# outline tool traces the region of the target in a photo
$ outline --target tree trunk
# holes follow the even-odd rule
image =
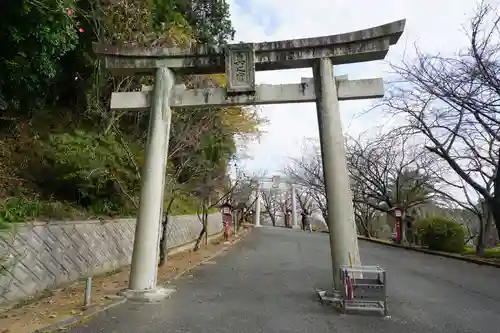
[[[496,242],[492,243],[492,239],[497,238],[493,236],[492,235],[494,220],[492,215],[489,211],[488,214],[485,219],[484,236],[484,241],[485,249],[493,247],[496,245]]]
[[[485,232],[484,217],[484,213],[483,215],[479,220],[479,233],[477,237],[476,250],[476,255],[479,257],[483,257],[484,255]]]
[[[403,244],[408,244],[407,237],[407,228],[405,220],[406,218],[406,211],[402,209],[401,216],[399,219],[400,226],[401,242]]]
[[[195,244],[193,251],[197,251],[200,247],[200,244],[202,240],[204,235],[207,235],[207,213],[206,202],[203,203],[201,218],[202,220],[202,228],[198,237]],[[205,243],[207,243],[207,237],[205,237]]]
[[[356,223],[360,225],[360,230],[359,230],[362,235],[368,238],[371,238],[370,227],[369,228],[370,224],[369,218],[363,217],[364,216],[359,216],[359,223]]]
[[[240,217],[238,220],[238,222],[236,228],[237,228],[236,231],[239,232],[242,224],[245,223],[246,220],[248,216],[248,211],[244,212],[243,210]]]
[[[161,223],[162,225],[162,233],[159,245],[159,264],[157,264],[161,267],[165,265],[166,265],[167,261],[168,248],[167,239],[168,239],[167,228],[169,220],[169,216],[172,205],[176,197],[172,197],[169,202],[166,211],[163,212],[163,215]]]
[[[167,238],[168,238],[167,234],[167,230],[168,220],[169,218],[167,214],[164,214],[162,221],[162,233],[159,246],[159,261],[158,266],[161,267],[165,266],[167,262],[167,253],[168,249]]]
[[[205,231],[205,246],[209,245],[208,244],[208,211],[209,210],[205,209],[204,218],[204,228],[203,228]]]
[[[243,210],[239,210],[238,213],[237,218],[235,221],[235,234],[237,234],[240,230],[241,225],[244,221],[245,217],[246,219],[246,214]]]
[[[237,226],[239,218],[241,214],[240,210],[236,210],[235,214],[232,215],[232,232],[234,236],[237,232]]]
[[[327,209],[321,209],[322,215],[324,219],[326,224],[328,225],[328,214]]]
[[[202,228],[196,242],[193,250],[196,251],[199,249],[201,240],[202,240],[206,232],[206,228],[204,222],[202,225]]]
[[[270,213],[269,216],[270,214],[271,221],[274,228],[276,225],[276,217],[274,216],[275,215]]]
[[[498,236],[500,240],[500,197],[498,198],[492,198],[494,199],[488,201],[488,207],[494,220],[498,235]]]

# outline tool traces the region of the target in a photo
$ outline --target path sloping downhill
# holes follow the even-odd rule
[[[328,235],[280,228],[265,227],[258,229],[224,255],[196,269],[176,282],[177,292],[160,304],[135,304],[127,303],[112,309],[70,330],[71,333],[126,333],[211,332],[215,333],[262,332],[269,333],[278,332],[399,333],[464,332],[500,333],[500,292],[497,286],[500,282],[500,269],[486,267],[364,242],[360,243],[363,262],[367,264],[378,264],[388,270],[390,305],[390,319],[368,316],[340,315],[328,306],[322,306],[317,300],[313,289],[329,287],[331,279],[328,242]]]

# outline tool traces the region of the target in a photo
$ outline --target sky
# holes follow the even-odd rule
[[[376,61],[359,64],[340,65],[334,68],[335,75],[349,74],[349,78],[356,79],[381,77],[386,79],[390,73],[389,62],[397,63],[404,58],[412,58],[416,44],[421,51],[434,54],[451,55],[460,49],[467,46],[467,37],[465,32],[468,22],[478,3],[474,0],[319,0],[312,1],[294,0],[229,0],[233,25],[236,31],[235,42],[258,42],[329,35],[363,29],[402,19],[407,19],[405,31],[398,44],[392,47],[384,61]],[[269,176],[279,173],[285,166],[291,157],[300,157],[305,139],[318,138],[316,109],[314,103],[260,106],[260,112],[270,122],[263,127],[264,133],[258,142],[250,143],[244,153],[250,157],[238,162],[238,166],[248,174],[265,173]],[[359,115],[378,101],[374,100],[340,102],[340,108],[344,134],[355,135],[372,130],[388,120],[381,111],[363,116]],[[256,72],[256,84],[271,84],[300,83],[301,77],[312,77],[312,69]]]

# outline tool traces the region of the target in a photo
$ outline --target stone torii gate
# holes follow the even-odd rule
[[[329,233],[332,262],[334,289],[339,286],[339,265],[360,264],[354,216],[339,109],[339,101],[383,97],[383,79],[349,80],[345,77],[333,77],[333,65],[361,62],[384,59],[391,45],[396,44],[404,29],[405,19],[387,24],[359,31],[328,36],[270,42],[230,44],[223,49],[201,46],[187,49],[171,48],[139,48],[104,45],[94,45],[95,53],[104,58],[105,66],[113,75],[155,75],[155,86],[138,92],[113,93],[111,103],[112,109],[137,110],[151,109],[142,179],[141,196],[136,228],[129,285],[125,296],[150,300],[165,297],[169,292],[156,286],[158,241],[160,231],[159,222],[162,209],[163,193],[171,116],[171,108],[316,102],[327,200]],[[278,70],[313,67],[313,79],[303,79],[301,83],[277,85],[255,85],[255,71]],[[211,74],[226,73],[227,88],[186,89],[184,85],[175,85],[175,76],[195,74]]]
[[[297,206],[296,187],[294,183],[289,179],[278,176],[271,177],[263,177],[255,179],[257,183],[257,187],[255,191],[256,201],[255,199],[255,204],[254,227],[261,227],[260,221],[261,205],[261,192],[263,188],[263,183],[271,182],[279,188],[281,184],[285,184],[289,187],[290,191],[291,205],[292,205],[291,214],[291,224],[292,228],[300,228],[298,224],[297,211]]]

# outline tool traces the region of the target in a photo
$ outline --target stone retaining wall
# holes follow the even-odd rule
[[[2,234],[0,238],[0,307],[23,300],[61,284],[73,281],[83,277],[106,273],[130,264],[133,246],[135,227],[135,219],[118,219],[120,220],[100,221],[96,220],[86,221],[64,222],[36,223],[19,227],[14,234]],[[201,225],[196,215],[171,216],[167,229],[168,243],[169,249],[193,242],[198,236],[201,229]],[[222,231],[222,219],[220,213],[209,214],[208,221],[209,236]]]

